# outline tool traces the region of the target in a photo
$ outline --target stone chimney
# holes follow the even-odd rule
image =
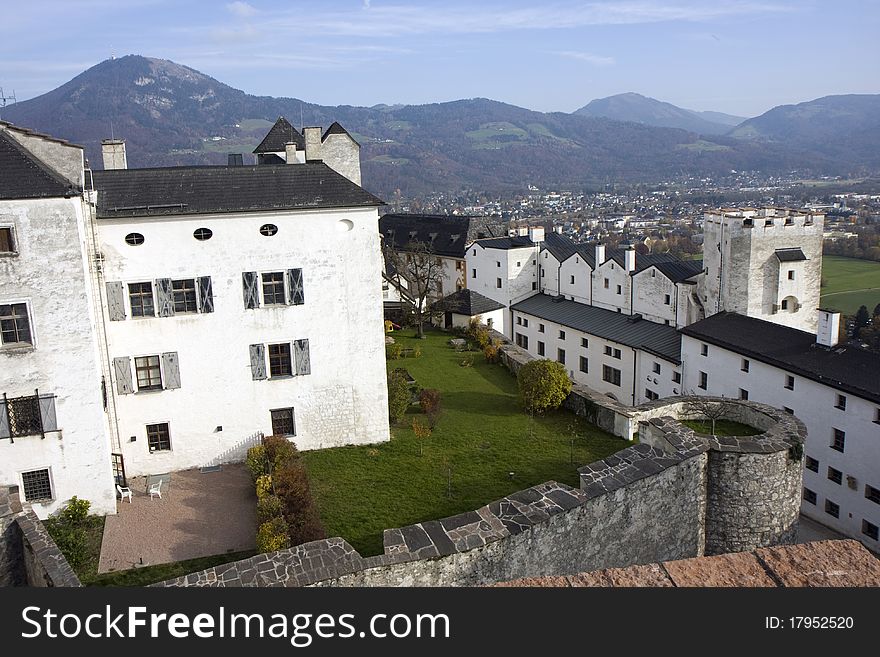
[[[530,227],[528,233],[531,242],[536,244],[544,241],[545,236],[543,227],[540,226],[536,227]]]
[[[106,139],[102,141],[103,166],[105,170],[127,169],[127,162],[125,144],[124,140]]]
[[[287,164],[297,164],[297,148],[296,143],[291,141],[285,144],[285,158]]]
[[[601,243],[597,243],[595,246],[595,266],[597,267],[603,263],[606,259],[605,254],[605,245]]]
[[[321,148],[322,144],[321,139],[321,127],[305,127],[303,132],[305,143],[305,155],[306,161],[318,160],[322,160]]]
[[[557,233],[558,234],[562,234],[563,232],[563,226],[559,225],[557,225],[553,227],[553,232]]]
[[[528,227],[522,226],[521,226],[516,229],[516,236],[523,237],[527,236],[529,232],[529,231]]]
[[[818,318],[817,343],[827,347],[833,347],[837,345],[839,337],[840,319],[840,313],[832,310],[818,309]]]
[[[626,245],[624,253],[624,268],[627,272],[631,272],[635,271],[636,267],[636,251],[632,245]]]

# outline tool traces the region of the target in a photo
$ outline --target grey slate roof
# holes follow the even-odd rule
[[[787,248],[785,249],[778,249],[774,252],[777,258],[780,262],[794,262],[807,260],[807,258],[800,248]]]
[[[596,269],[595,256],[595,248],[598,242],[576,243],[567,237],[551,232],[546,237],[543,245],[560,263],[577,254],[588,264],[591,269]],[[656,264],[667,263],[684,264],[685,268],[694,267],[669,254],[653,254],[643,255],[639,254],[636,258],[636,273]],[[625,265],[624,257],[625,249],[606,250],[606,261],[613,260],[622,267]]]
[[[528,236],[511,236],[506,237],[500,237],[477,240],[476,243],[485,248],[505,250],[528,247],[534,247],[535,245]]]
[[[335,121],[329,126],[329,128],[322,134],[322,143],[330,134],[344,134],[351,138],[356,144],[357,142],[351,135],[342,125]]]
[[[701,273],[704,269],[703,260],[688,260],[665,262],[660,262],[653,265],[658,270],[673,282],[680,282]]]
[[[305,150],[305,143],[303,135],[297,130],[283,117],[279,117],[270,130],[258,146],[254,149],[253,153],[258,154],[262,153],[285,152],[287,142],[294,142],[299,150]]]
[[[438,301],[434,304],[434,308],[438,310],[446,311],[471,317],[481,314],[490,312],[505,307],[503,304],[488,298],[473,290],[465,288],[449,295]]]
[[[880,403],[880,354],[856,347],[844,345],[829,348],[817,344],[815,336],[811,333],[774,323],[729,312],[722,312],[681,329],[681,333],[724,348],[755,360],[769,364],[874,402]]]
[[[466,254],[466,247],[480,236],[503,234],[504,228],[503,224],[490,218],[452,215],[400,214],[389,213],[382,216],[379,221],[379,229],[386,243],[397,250],[405,250],[408,243],[421,242],[431,245],[432,251],[438,255],[463,259]]]
[[[101,218],[243,212],[253,211],[377,206],[385,203],[322,162],[310,162],[305,164],[277,165],[177,167],[94,171],[94,181],[98,194],[97,216]]]
[[[631,316],[568,300],[554,301],[554,297],[543,294],[538,294],[511,306],[511,310],[527,313],[535,317],[560,324],[569,328],[635,348],[642,349],[679,365],[681,354],[681,339],[674,327],[655,323],[644,319],[636,320]]]
[[[67,197],[78,194],[80,190],[29,152],[4,130],[0,130],[0,199],[17,199]]]

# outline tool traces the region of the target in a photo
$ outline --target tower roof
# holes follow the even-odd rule
[[[302,134],[291,124],[283,117],[279,117],[261,142],[252,152],[256,154],[284,152],[287,143],[292,142],[296,144],[298,150],[305,150],[305,142]]]

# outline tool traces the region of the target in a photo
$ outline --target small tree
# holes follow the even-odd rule
[[[432,430],[430,426],[426,425],[417,419],[414,419],[412,423],[412,429],[418,441],[419,447],[419,456],[423,456],[423,443],[432,435]]]
[[[392,371],[387,377],[389,418],[392,423],[397,423],[403,418],[409,406],[411,399],[408,383],[403,373],[398,371]]]
[[[531,361],[521,367],[517,374],[520,400],[525,409],[530,412],[542,413],[559,407],[571,391],[571,382],[563,365],[554,361],[544,359]]]
[[[440,416],[442,412],[442,396],[440,390],[425,388],[419,394],[419,399],[420,407],[427,417],[431,429],[435,428]]]
[[[423,242],[415,241],[399,246],[387,240],[383,245],[387,276],[399,293],[401,301],[413,318],[417,328],[417,334],[420,338],[424,336],[423,324],[439,313],[430,308],[431,302],[440,296],[444,274],[442,259],[435,255],[430,244]]]
[[[691,398],[686,401],[684,408],[687,413],[696,415],[703,418],[704,422],[711,424],[711,434],[715,436],[717,420],[722,419],[729,414],[733,407],[733,405],[730,401],[722,399],[702,397],[696,395],[691,391]]]

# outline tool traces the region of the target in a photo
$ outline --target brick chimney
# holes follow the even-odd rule
[[[321,148],[322,144],[321,139],[321,127],[305,127],[303,132],[305,143],[305,155],[306,161],[317,160],[322,160]]]
[[[817,343],[827,347],[833,347],[837,345],[839,339],[840,313],[832,310],[818,309],[818,318]]]
[[[127,162],[125,144],[124,140],[106,139],[102,141],[103,166],[105,170],[127,169]]]

